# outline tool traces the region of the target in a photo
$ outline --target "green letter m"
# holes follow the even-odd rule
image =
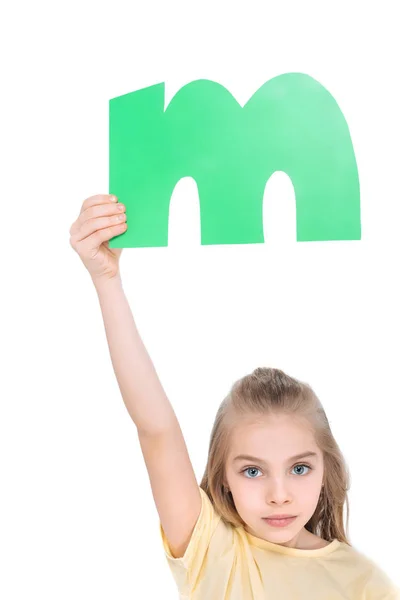
[[[114,248],[167,246],[170,198],[177,183],[182,177],[190,176],[196,181],[199,195],[202,244],[238,244],[263,242],[263,198],[266,182],[275,171],[283,171],[291,178],[296,196],[297,241],[361,240],[359,177],[352,143],[346,120],[331,94],[313,78],[299,73],[289,73],[268,80],[242,108],[232,95],[220,84],[206,80],[195,81],[182,87],[164,111],[164,83],[110,99],[110,157],[109,188],[126,206],[128,231],[111,239],[109,245]]]

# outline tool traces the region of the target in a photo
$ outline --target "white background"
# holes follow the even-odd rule
[[[295,243],[295,193],[286,175],[276,173],[267,184],[264,200],[265,244],[201,247],[197,187],[191,178],[180,181],[172,196],[168,248],[125,249],[120,260],[124,287],[141,334],[179,418],[199,482],[205,466],[210,431],[217,408],[233,382],[258,366],[275,366],[311,384],[321,399],[351,470],[350,538],[355,547],[373,559],[398,584],[399,533],[399,305],[399,97],[397,3],[325,2],[133,2],[80,2],[35,2],[16,5],[2,16],[1,181],[3,215],[1,221],[1,333],[2,355],[0,433],[0,597],[5,600],[176,599],[177,592],[158,538],[158,519],[135,428],[123,403],[111,365],[99,304],[88,273],[69,244],[69,229],[86,197],[108,191],[108,112],[110,99],[156,83],[166,82],[166,104],[184,84],[203,77],[222,83],[243,105],[263,83],[275,75],[296,71],[313,76],[334,95],[349,124],[359,168],[362,211],[362,241]]]

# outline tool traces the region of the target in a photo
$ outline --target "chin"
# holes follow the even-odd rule
[[[263,530],[265,535],[272,539],[277,539],[284,542],[288,541],[292,539],[298,535],[301,531],[302,527],[299,528],[298,523],[296,528],[291,527],[290,525],[286,527],[280,528],[276,528],[268,526],[268,524],[264,524]]]
[[[291,539],[296,536],[299,532],[296,528],[296,530],[291,530],[290,528],[278,529],[267,528],[264,532],[265,533],[270,537],[283,539],[284,538]]]

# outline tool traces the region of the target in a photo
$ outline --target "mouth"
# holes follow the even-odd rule
[[[264,521],[269,525],[273,527],[285,527],[289,525],[294,522],[297,517],[298,516],[277,516],[279,517],[267,518],[263,518]]]

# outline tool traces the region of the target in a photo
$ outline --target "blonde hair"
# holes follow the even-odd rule
[[[306,419],[312,428],[316,443],[322,452],[324,461],[324,479],[316,510],[305,526],[308,531],[328,541],[338,540],[350,545],[348,538],[349,507],[347,493],[350,483],[350,477],[344,458],[336,441],[333,436],[327,417],[320,401],[309,385],[285,374],[282,370],[271,368],[257,368],[253,372],[234,383],[228,395],[222,402],[218,410],[212,430],[210,440],[207,465],[200,486],[207,494],[214,507],[224,521],[236,527],[245,525],[235,507],[231,492],[226,487],[225,465],[227,458],[231,434],[236,422],[242,418],[257,417],[279,413],[288,414]],[[343,509],[346,502],[347,506],[346,532],[343,523]]]

